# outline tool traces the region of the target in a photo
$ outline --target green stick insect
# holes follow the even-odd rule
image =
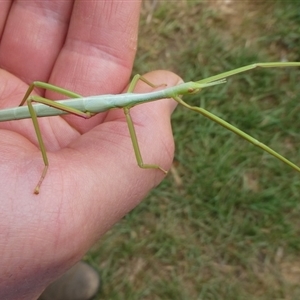
[[[46,83],[37,81],[32,83],[29,87],[19,107],[11,108],[0,110],[0,122],[28,118],[32,118],[33,123],[44,162],[44,168],[40,178],[34,190],[35,195],[39,193],[41,185],[46,175],[49,164],[45,147],[37,118],[41,117],[67,114],[71,114],[88,119],[98,113],[117,108],[122,108],[125,114],[137,162],[139,167],[147,169],[158,169],[166,173],[168,172],[156,164],[144,164],[139,147],[137,138],[132,119],[130,115],[130,109],[134,106],[144,103],[159,100],[165,98],[172,98],[183,106],[204,116],[219,124],[275,157],[299,172],[300,168],[296,165],[266,145],[201,107],[191,106],[181,99],[181,95],[188,95],[198,93],[203,89],[211,86],[225,83],[227,78],[236,74],[260,67],[264,68],[287,67],[293,67],[300,66],[300,62],[272,62],[270,63],[259,63],[250,65],[230,71],[198,81],[183,83],[177,86],[143,94],[132,93],[138,81],[141,80],[153,87],[158,87],[148,81],[140,75],[136,75],[131,82],[127,94],[109,95],[104,95],[84,97],[68,90]],[[35,87],[51,90],[74,99],[54,101],[38,96],[34,96],[30,95]],[[28,106],[22,106],[26,102]]]

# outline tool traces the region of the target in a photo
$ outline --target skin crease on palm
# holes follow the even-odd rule
[[[1,189],[0,228],[0,299],[36,299],[47,285],[57,278],[78,261],[84,254],[109,228],[137,205],[165,176],[161,171],[140,169],[136,162],[123,110],[113,110],[86,120],[73,116],[45,118],[39,120],[50,163],[49,171],[38,195],[34,195],[33,190],[44,167],[31,119],[0,123],[0,185]],[[0,1],[0,30],[1,34],[0,53],[0,108],[18,106],[29,84],[35,80],[46,81],[84,95],[107,94],[118,94],[126,91],[136,50],[140,1]],[[170,120],[170,116],[176,105],[173,100],[162,100],[138,106],[131,110],[145,164],[156,163],[168,170],[171,166],[174,149]],[[182,80],[174,74],[163,70],[146,74],[148,81],[175,86]],[[150,92],[152,88],[141,82],[136,88],[136,92]],[[59,95],[50,92],[38,91],[50,99],[62,99]]]

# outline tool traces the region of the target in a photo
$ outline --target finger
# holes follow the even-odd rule
[[[128,83],[136,50],[139,17],[140,1],[95,1],[91,2],[79,1],[75,5],[66,42],[59,56],[50,79],[51,83],[62,86],[85,96],[112,93],[120,93]],[[82,120],[77,118],[66,118],[73,126],[80,127],[80,132],[85,132],[100,122],[102,117],[100,115],[82,123]],[[59,98],[51,93],[49,97],[54,97]]]
[[[0,46],[0,66],[20,78],[21,78],[29,84],[34,80],[47,81],[55,61],[64,41],[67,32],[73,1],[14,1],[10,10],[3,34]]]

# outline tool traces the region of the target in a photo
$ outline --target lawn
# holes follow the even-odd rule
[[[172,118],[176,149],[172,170],[159,187],[152,191],[142,203],[109,231],[86,256],[86,260],[98,269],[102,278],[103,286],[96,299],[228,299],[232,300],[257,299],[300,299],[300,204],[299,200],[300,174],[284,164],[211,121],[179,106]],[[196,1],[177,0],[173,1],[145,1],[141,15],[139,47],[133,72],[142,74],[155,69],[166,69],[178,73],[185,81],[201,79],[256,62],[285,61],[300,61],[300,22],[299,3],[295,1],[248,1],[244,0]],[[227,84],[206,89],[200,94],[184,99],[191,104],[201,106],[238,127],[300,165],[300,68],[283,68],[279,69],[259,69],[232,77]]]

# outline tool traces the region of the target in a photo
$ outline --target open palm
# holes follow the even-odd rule
[[[125,119],[122,110],[115,110],[86,120],[73,116],[42,118],[39,122],[49,158],[50,166],[39,195],[34,195],[33,190],[43,169],[43,163],[31,119],[0,123],[0,266],[0,299],[32,299],[40,294],[44,287],[75,263],[106,230],[140,202],[149,190],[160,182],[163,177],[162,172],[155,170],[143,170],[137,167]],[[0,54],[0,108],[13,107],[19,104],[30,83],[36,80],[49,82],[84,95],[121,93],[125,90],[130,76],[136,48],[140,1],[128,1],[124,3],[119,1],[36,1],[14,2],[0,2],[0,31],[1,35]],[[169,116],[176,105],[171,100],[165,100],[133,108],[132,113],[145,163],[157,163],[168,170],[173,156],[173,144]],[[180,78],[170,73],[161,71],[148,74],[149,81],[166,83],[170,86],[177,84]],[[62,99],[62,96],[48,91],[37,91],[49,99]],[[140,84],[136,90],[142,92],[151,91],[150,87]]]

